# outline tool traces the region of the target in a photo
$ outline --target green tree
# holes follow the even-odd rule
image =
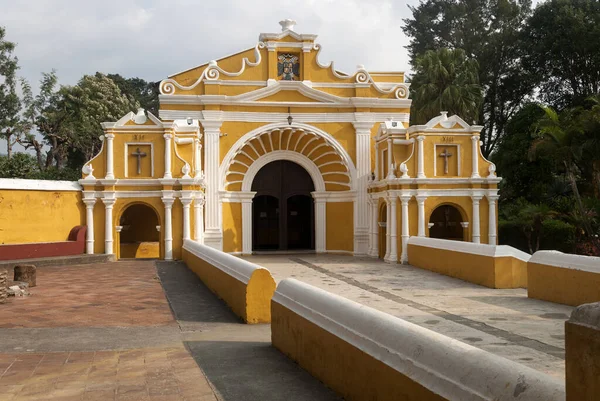
[[[467,58],[463,49],[441,49],[428,51],[415,59],[415,73],[411,81],[411,95],[413,99],[413,110],[411,118],[413,124],[423,124],[432,118],[438,115],[440,111],[448,111],[450,115],[457,114],[469,122],[477,120],[482,98],[482,92],[478,80],[478,65],[476,60]]]
[[[68,116],[68,128],[73,168],[81,165],[99,151],[101,142],[99,138],[103,133],[101,122],[116,121],[130,111],[135,111],[140,106],[136,100],[124,95],[114,81],[102,73],[97,73],[93,75],[85,75],[75,86],[63,86],[60,90],[60,99],[57,103],[58,108],[66,112]]]
[[[10,159],[6,156],[0,156],[0,177],[5,178],[22,178],[20,179],[32,178],[33,176],[38,170],[37,164],[35,159],[32,155],[25,153],[14,153]]]
[[[146,81],[140,78],[125,78],[118,74],[109,74],[106,76],[114,81],[124,95],[128,96],[132,100],[136,100],[142,108],[158,117],[159,99],[159,81],[155,82]]]
[[[5,28],[0,27],[0,136],[7,141],[7,155],[9,159],[12,157],[12,146],[17,142],[18,128],[20,120],[21,103],[17,91],[17,78],[16,73],[18,69],[18,59],[13,54],[15,47],[15,43],[6,40],[6,33]]]
[[[523,33],[525,48],[523,55],[523,64],[525,68],[535,74],[540,83],[540,95],[544,101],[559,109],[583,103],[588,96],[600,94],[600,2],[596,0],[550,0],[539,4],[527,22],[527,26]]]
[[[565,174],[569,183],[576,202],[577,209],[583,220],[583,225],[587,235],[591,235],[593,231],[587,218],[587,212],[583,205],[582,199],[577,182],[577,175],[579,170],[577,166],[577,162],[581,154],[580,139],[583,134],[582,128],[577,118],[577,110],[572,109],[568,109],[559,114],[552,108],[545,106],[541,106],[544,112],[544,116],[539,121],[537,127],[537,140],[532,143],[531,153],[534,158],[540,152],[550,152],[556,160],[563,164]]]
[[[414,67],[419,56],[428,51],[442,48],[463,49],[468,57],[476,60],[479,65],[479,84],[483,87],[484,97],[478,116],[485,129],[481,132],[482,150],[485,156],[489,156],[504,133],[508,121],[520,108],[524,100],[533,93],[535,82],[532,75],[521,67],[521,60],[523,56],[523,37],[521,33],[527,17],[531,11],[531,0],[422,0],[417,7],[411,7],[412,17],[404,20],[403,32],[410,38],[410,43],[407,47]]]

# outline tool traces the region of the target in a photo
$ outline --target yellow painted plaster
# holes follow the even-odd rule
[[[600,273],[597,273],[574,269],[569,269],[542,264],[528,262],[528,297],[567,305],[576,306],[587,303],[600,302]]]
[[[344,251],[353,252],[353,202],[341,202],[339,203],[326,203],[326,245],[327,251]]]
[[[75,191],[45,191],[23,190],[0,190],[0,244],[9,244],[66,241],[70,231],[74,226],[85,225],[85,206],[82,201],[82,193]]]

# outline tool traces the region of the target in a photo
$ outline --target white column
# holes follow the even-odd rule
[[[315,248],[317,253],[322,253],[326,252],[326,203],[324,199],[316,197],[313,195],[315,203]]]
[[[202,146],[200,142],[200,135],[198,135],[198,137],[194,139],[194,177],[198,178],[199,176],[200,178],[202,170],[201,159],[201,152]]]
[[[402,232],[401,236],[402,242],[401,263],[406,264],[408,263],[408,254],[407,249],[409,237],[409,201],[411,197],[410,195],[404,195],[400,197],[402,204]]]
[[[202,123],[204,130],[204,159],[205,165],[206,187],[205,196],[206,206],[205,234],[204,236],[205,244],[217,249],[222,249],[222,233],[221,214],[219,198],[219,148],[221,121],[205,120]]]
[[[391,237],[391,207],[390,200],[386,198],[386,251],[384,256],[384,260],[388,260],[389,259],[391,244],[390,235]]]
[[[472,196],[472,210],[473,214],[472,223],[472,243],[480,243],[480,201],[483,197],[478,195],[479,196]]]
[[[418,163],[417,178],[426,178],[424,170],[424,143],[425,137],[421,135],[417,136],[418,156]]]
[[[113,217],[113,207],[115,202],[115,198],[101,198],[105,206],[105,254],[113,254],[113,227],[112,223]]]
[[[420,237],[424,237],[425,235],[425,200],[428,198],[425,196],[417,196],[416,199],[417,199],[418,211],[418,236]]]
[[[171,167],[171,153],[172,141],[173,135],[169,133],[165,134],[164,133],[165,144],[164,167],[165,170],[163,179],[170,179],[172,178]]]
[[[173,239],[172,234],[172,206],[174,202],[174,198],[170,197],[163,197],[162,200],[164,204],[165,208],[164,236],[164,252],[165,260],[173,260],[173,248],[172,243]]]
[[[181,197],[180,200],[183,206],[183,240],[191,240],[190,208],[193,198],[189,197],[185,198]]]
[[[86,206],[86,224],[87,228],[86,241],[86,254],[94,254],[94,216],[93,212],[96,201],[95,197],[90,199],[84,199],[83,201]]]
[[[114,179],[114,148],[113,144],[114,138],[114,134],[105,134],[106,142],[106,156],[107,154],[106,163],[106,174],[105,179],[110,179],[110,180]]]
[[[488,195],[489,212],[488,233],[488,243],[491,245],[497,245],[497,226],[496,207],[496,203],[499,197],[496,195]]]
[[[390,250],[387,261],[391,263],[397,263],[398,259],[397,244],[397,198],[394,194],[391,199],[390,204],[390,222],[387,223],[390,228]]]
[[[194,240],[197,242],[202,243],[204,242],[203,238],[204,228],[204,212],[203,208],[204,204],[204,196],[201,192],[194,200]]]
[[[366,255],[368,252],[369,238],[369,210],[367,202],[368,193],[367,190],[369,177],[371,168],[370,147],[372,122],[355,122],[354,124],[356,135],[356,165],[357,179],[355,205],[356,203],[356,214],[354,224],[354,255]]]
[[[472,143],[472,173],[471,178],[480,178],[479,172],[478,171],[479,142],[479,136],[475,135],[471,137]]]

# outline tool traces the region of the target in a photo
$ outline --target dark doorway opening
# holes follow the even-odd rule
[[[432,224],[429,231],[429,237],[434,238],[446,239],[460,241],[464,240],[463,228],[461,224],[462,220],[462,216],[460,212],[456,207],[449,205],[441,205],[432,212],[430,219],[430,224]]]
[[[120,218],[119,224],[122,228],[119,234],[119,258],[155,259],[160,257],[160,234],[157,228],[159,225],[159,219],[155,211],[150,206],[143,204],[134,204],[127,207]]]
[[[290,161],[280,160],[265,165],[257,174],[252,183],[252,191],[256,192],[253,202],[253,250],[314,250],[314,202],[311,194],[314,190],[314,184],[308,172],[302,167]]]

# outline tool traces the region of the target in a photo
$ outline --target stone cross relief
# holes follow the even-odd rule
[[[141,152],[139,146],[136,151],[137,152],[132,153],[131,155],[137,158],[137,175],[140,175],[141,173],[141,159],[142,157],[146,157],[148,155],[144,152]]]
[[[443,157],[444,159],[444,174],[448,174],[449,170],[448,163],[448,158],[452,156],[453,154],[448,152],[448,150],[449,149],[445,148],[443,153],[440,154],[439,157]]]

